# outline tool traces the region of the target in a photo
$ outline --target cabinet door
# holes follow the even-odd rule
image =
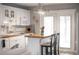
[[[7,21],[9,23],[11,24],[9,25],[14,24],[15,24],[16,16],[16,11],[14,7],[6,6],[2,6],[2,14],[3,24]]]
[[[26,44],[26,41],[24,35],[20,35],[22,36],[18,36],[9,38],[10,42],[10,48],[16,45],[17,44],[18,44],[18,48],[25,48]],[[15,46],[15,48],[16,48],[16,47]]]
[[[10,48],[10,42],[8,38],[6,38],[5,41],[5,48]]]
[[[0,7],[0,32],[1,30],[0,34],[4,33],[2,32],[3,30],[2,24],[3,24],[2,14],[3,10],[1,4]]]
[[[11,48],[15,45],[18,44],[18,39],[15,37],[11,37],[10,39],[9,37],[10,43],[9,47]]]
[[[2,9],[3,11],[1,4],[0,7],[0,25],[2,25],[2,20],[3,22],[2,17],[2,11],[3,13]]]
[[[17,8],[16,9],[16,25],[21,25],[21,20],[22,14],[23,14],[21,9]]]
[[[2,40],[5,40],[5,48],[9,48],[9,42],[8,38],[3,39],[5,38],[0,38],[0,48],[2,48],[3,44]]]
[[[2,25],[7,24],[7,23],[9,20],[9,11],[7,7],[3,6],[2,7]]]
[[[27,10],[23,10],[23,14],[21,20],[21,24],[24,25],[30,25],[30,11]]]
[[[15,24],[16,20],[16,8],[12,7],[8,7],[9,13],[9,21],[10,25],[15,25],[16,23]]]
[[[17,36],[18,43],[17,41],[18,45],[19,43],[19,48],[25,48],[26,44],[26,37],[25,39],[24,35],[20,35],[22,36]]]
[[[17,12],[17,18],[16,25],[30,25],[30,12],[26,10],[17,8],[16,12],[17,10],[16,14]]]

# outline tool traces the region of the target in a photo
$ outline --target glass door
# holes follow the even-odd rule
[[[60,10],[58,11],[52,11],[46,14],[46,16],[44,16],[44,18],[43,22],[44,22],[43,26],[45,27],[44,30],[44,35],[48,36],[49,35],[53,34],[54,33],[60,33],[60,45],[59,43],[60,46],[61,51],[62,50],[72,51],[70,50],[74,51],[75,43],[74,45],[75,41],[74,38],[75,40],[75,24],[74,20],[75,16],[74,15],[75,11],[73,10]],[[72,11],[72,12],[71,13],[71,11]],[[65,49],[63,49],[63,48],[64,48]]]
[[[70,29],[71,28],[70,25],[71,23],[70,23],[70,20],[71,19],[70,16],[59,16],[60,19],[60,21],[57,22],[57,21],[54,21],[54,17],[53,16],[46,16],[44,17],[44,34],[45,36],[48,36],[54,33],[55,33],[54,30],[57,31],[59,29],[60,30],[60,46],[61,48],[70,48],[71,45],[71,40],[70,40],[71,38],[70,38],[71,29]],[[60,29],[59,28],[58,29],[55,29],[55,27],[58,27],[59,25],[56,25],[59,24],[58,22],[60,22]],[[54,22],[56,22],[54,23]],[[55,23],[57,23],[55,24]]]
[[[60,16],[60,47],[65,48],[70,48],[71,46],[71,41],[70,38],[71,40],[70,35],[71,31],[70,22],[70,18],[71,20],[70,16]]]
[[[53,34],[53,16],[45,16],[44,19],[44,34],[45,36],[49,36],[49,35]]]

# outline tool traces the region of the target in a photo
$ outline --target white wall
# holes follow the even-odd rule
[[[30,16],[31,14],[31,21],[30,21],[33,26],[34,24],[35,28],[35,33],[40,34],[40,15],[36,13],[35,14],[32,10]]]

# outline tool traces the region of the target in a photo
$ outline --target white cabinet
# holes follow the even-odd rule
[[[3,24],[8,23],[8,25],[11,24],[15,23],[16,17],[16,13],[15,8],[7,6],[2,6],[2,14]]]
[[[16,23],[16,11],[14,7],[11,7],[2,5],[1,8],[2,8],[1,11],[2,24],[0,25],[4,26],[3,30],[4,28],[4,31],[2,31],[7,33],[9,31],[13,31],[15,29],[11,26],[14,25],[16,25],[15,21]],[[7,31],[6,32],[6,30],[7,30]]]
[[[0,24],[1,26],[3,21],[2,18],[2,6],[0,6]]]
[[[3,31],[3,30],[2,26],[1,26],[3,22],[2,15],[2,6],[0,6],[0,31]],[[0,32],[1,35],[2,32]]]
[[[30,25],[30,11],[23,10],[23,14],[21,20],[21,25]]]
[[[9,48],[9,42],[8,38],[0,38],[0,48],[2,48],[2,44],[3,46],[2,40],[5,40],[5,48]]]
[[[2,45],[3,45],[2,40],[5,40],[5,48],[12,48],[13,47],[16,48],[17,43],[18,44],[18,48],[26,48],[28,44],[28,37],[25,37],[25,35],[18,35],[19,36],[9,37],[9,38],[0,38],[0,48],[2,48]],[[14,47],[15,46],[15,47]]]
[[[12,47],[17,48],[16,46],[18,43],[18,48],[26,48],[28,42],[28,38],[26,39],[24,35],[20,35],[16,36],[7,38],[1,38],[0,41],[0,48],[2,48],[2,40],[5,40],[5,48],[14,48]]]
[[[11,48],[15,45],[18,44],[17,41],[16,37],[11,37],[10,39],[9,37],[10,45],[9,43],[9,48]]]
[[[2,17],[2,24],[9,22],[8,23],[8,24],[13,25],[30,25],[30,11],[28,10],[18,8],[9,6],[1,5],[0,6],[1,6],[0,9],[0,18],[1,16],[0,21]]]
[[[41,50],[40,45],[40,39],[38,38],[29,38],[28,42],[27,47],[31,52],[32,55],[40,55],[40,48]]]
[[[1,29],[0,30],[3,32],[7,33],[8,32],[12,32],[16,30],[13,25],[16,25],[14,26],[18,25],[27,26],[25,25],[30,25],[30,11],[28,10],[17,8],[9,6],[1,5],[0,6],[0,25],[4,27],[5,28],[1,28],[0,26]]]
[[[18,44],[18,48],[26,48],[26,43],[27,43],[26,40],[29,40],[25,38],[24,35],[20,35],[20,36],[15,36],[16,37],[6,38],[5,42],[6,48],[12,48],[13,47],[16,48],[16,45]],[[15,47],[14,46],[15,46]]]
[[[30,11],[22,9],[18,9],[17,7],[16,12],[17,10],[16,14],[17,12],[17,18],[16,25],[30,25]]]

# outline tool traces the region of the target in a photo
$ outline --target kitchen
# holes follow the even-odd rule
[[[77,54],[78,50],[77,45],[78,47],[78,41],[77,43],[78,37],[78,28],[77,30],[78,22],[77,24],[78,19],[76,19],[76,21],[73,20],[76,18],[78,18],[78,13],[77,15],[78,9],[79,4],[54,4],[56,5],[52,4],[39,4],[41,3],[33,4],[32,3],[26,4],[28,3],[24,4],[20,3],[21,4],[15,3],[11,4],[7,3],[3,3],[1,4],[0,5],[0,32],[1,30],[0,35],[0,46],[1,50],[0,55],[17,55],[21,54],[26,55],[41,55],[41,51],[40,42],[41,40],[48,37],[52,34],[56,33],[62,33],[63,34],[62,30],[64,27],[67,28],[67,33],[63,36],[61,37],[61,34],[60,34],[60,38],[68,37],[66,38],[69,40],[64,41],[60,41],[60,46],[61,46],[60,48],[61,52],[63,51],[67,53],[73,54]],[[39,8],[43,9],[45,6],[45,11],[48,12],[44,15],[41,11],[40,13],[42,13],[42,14],[38,14],[36,13]],[[66,23],[64,24],[64,21],[62,19],[65,19],[69,21],[65,21]],[[61,20],[57,20],[59,19],[59,15]],[[44,28],[43,30],[45,31],[42,31],[42,29],[43,27]],[[72,38],[72,40],[70,41],[70,38]],[[70,23],[69,19],[70,20],[72,21]],[[48,20],[49,18],[50,20],[49,22]],[[57,8],[54,7],[57,6]],[[43,36],[44,34],[46,36]],[[52,6],[53,8],[50,7]],[[46,17],[45,17],[44,16],[48,16]],[[69,24],[71,25],[66,25]],[[67,27],[70,26],[72,27]],[[68,42],[73,42],[71,43]],[[26,53],[21,53],[24,52]],[[47,17],[49,16],[51,17]],[[43,35],[41,35],[42,33]],[[67,35],[69,36],[67,36],[65,35]],[[65,46],[64,44],[65,42]],[[65,6],[67,7],[64,7]],[[49,9],[46,9],[47,8]],[[50,25],[49,23],[50,22]],[[69,32],[71,33],[68,33]],[[17,48],[19,49],[16,49]],[[47,51],[46,52],[47,54]],[[7,53],[4,53],[5,52]]]
[[[16,48],[19,48],[17,50],[23,51],[21,50],[26,51],[25,47],[26,49],[27,47],[27,42],[28,44],[29,42],[28,46],[29,44],[29,48],[33,49],[31,48],[32,46],[32,42],[28,41],[30,42],[27,41],[30,40],[35,40],[33,41],[37,40],[35,41],[39,40],[38,41],[41,39],[37,38],[29,38],[31,37],[29,36],[33,34],[33,37],[35,36],[36,37],[38,36],[34,34],[33,33],[35,33],[34,25],[30,24],[30,12],[31,11],[20,8],[13,7],[4,5],[3,6],[1,3],[0,8],[1,12],[0,10],[1,20],[0,18],[1,21],[0,26],[1,24],[0,31],[1,29],[0,38],[0,47],[2,50],[1,49],[2,52],[0,54],[3,55],[10,54],[11,55],[13,53],[14,54],[18,54],[19,53],[20,55],[19,51],[18,53],[15,53],[16,52]],[[15,51],[14,53],[12,52],[9,52],[9,51],[6,53],[3,52],[8,50],[11,49],[15,49]],[[35,51],[34,49],[33,53],[31,51],[31,55],[32,54],[38,54],[34,52]],[[41,35],[38,34],[39,37]],[[27,54],[27,53],[28,52],[24,53]],[[29,51],[28,55],[30,53]],[[31,29],[30,31],[28,30]],[[40,42],[35,42],[38,43]],[[37,47],[36,45],[35,47]],[[38,52],[37,50],[36,52]],[[39,52],[40,54],[40,51]]]

